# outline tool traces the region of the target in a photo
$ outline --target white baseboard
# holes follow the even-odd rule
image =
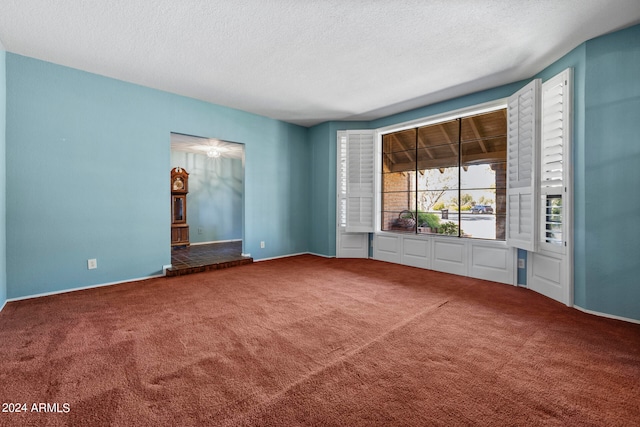
[[[602,317],[618,320],[624,321],[637,324],[640,324],[640,320],[636,319],[628,318],[620,316],[614,315],[609,314],[595,311],[586,309],[574,304],[573,307],[574,308],[585,313]]]
[[[321,254],[316,253],[312,252],[306,252],[306,254],[308,254],[320,257],[327,258],[337,258],[334,256],[332,256]]]
[[[235,242],[242,241],[242,239],[232,239],[228,240],[224,240],[212,241],[204,242],[190,243],[191,246],[195,246],[209,244],[222,243]]]
[[[333,257],[328,257],[324,255],[321,255],[309,252],[302,252],[298,253],[290,254],[278,256],[265,258],[255,259],[254,257],[254,262],[266,261],[284,258],[302,255],[312,255],[330,258],[335,258]]]
[[[329,256],[327,255],[310,252],[302,252],[300,253],[289,254],[272,257],[256,259],[254,259],[254,262],[256,262],[272,260],[290,257],[302,255],[311,255],[326,258],[335,258],[335,256]],[[251,254],[248,254],[242,253],[241,256],[246,257],[251,257]]]
[[[3,310],[6,305],[8,301],[6,299],[0,308],[0,312]]]
[[[272,257],[256,259],[254,257],[254,262],[257,262],[266,261],[284,258],[296,256],[301,255],[308,254],[308,252],[301,252],[303,253],[299,253],[283,255]]]
[[[78,291],[96,288],[110,286],[127,283],[141,281],[155,278],[164,277],[164,274],[158,274],[139,278],[135,278],[112,282],[81,287],[61,290],[36,294],[14,298],[10,298],[5,302],[12,302],[35,298],[43,297],[48,296]]]

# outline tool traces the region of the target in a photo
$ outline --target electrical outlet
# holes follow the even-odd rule
[[[265,243],[266,242],[262,241],[260,243],[260,248],[265,248]]]
[[[198,227],[197,231],[199,235],[203,234],[203,230],[202,227]]]
[[[90,269],[97,269],[97,260],[95,259],[88,259],[87,264],[87,268]]]
[[[521,258],[519,258],[518,261],[518,268],[520,269],[524,269],[525,267],[525,260]]]

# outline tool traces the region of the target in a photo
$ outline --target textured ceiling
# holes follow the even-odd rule
[[[0,42],[11,52],[307,126],[330,120],[369,120],[450,98],[530,77],[587,39],[640,22],[640,0],[207,0],[54,0],[1,0],[0,5]]]

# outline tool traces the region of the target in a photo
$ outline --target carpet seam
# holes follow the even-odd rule
[[[443,302],[436,303],[397,323],[393,327],[374,338],[352,350],[334,361],[320,367],[310,372],[281,390],[269,397],[266,401],[258,403],[257,405],[247,412],[230,420],[232,425],[236,425],[240,422],[243,422],[251,418],[252,414],[258,413],[280,400],[291,390],[335,366],[345,363],[346,360],[360,353],[374,344],[381,341],[384,338],[405,327],[413,322],[418,318],[435,311],[451,301],[451,296]]]

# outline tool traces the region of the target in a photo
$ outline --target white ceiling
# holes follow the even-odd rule
[[[330,120],[369,120],[530,77],[588,39],[640,22],[640,0],[145,0],[1,0],[0,5],[0,41],[7,51],[307,126]]]

